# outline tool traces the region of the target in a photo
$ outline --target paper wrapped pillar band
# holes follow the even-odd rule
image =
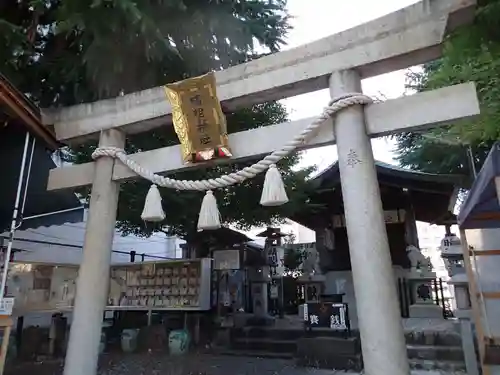
[[[164,86],[166,95],[172,107],[173,125],[181,144],[183,162],[190,163],[205,161],[220,158],[232,157],[228,141],[226,120],[216,93],[216,85],[214,73],[209,73],[202,76],[191,78]]]

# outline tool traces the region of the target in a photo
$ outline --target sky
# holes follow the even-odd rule
[[[336,0],[288,0],[288,9],[292,17],[291,24],[293,28],[288,35],[286,49],[306,44],[353,27],[418,2],[420,0],[385,0],[381,1],[363,0],[340,1]],[[330,99],[327,89],[294,97],[281,101],[288,108],[290,120],[294,120],[319,115]],[[405,70],[403,70],[363,80],[363,92],[368,95],[388,99],[399,97],[405,93]],[[318,165],[318,171],[326,168],[337,159],[336,146],[328,146],[303,152],[303,157],[300,166]],[[372,141],[374,155],[377,160],[395,164],[392,151],[395,144],[389,139],[383,138]]]

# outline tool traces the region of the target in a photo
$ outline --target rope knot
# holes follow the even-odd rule
[[[94,150],[94,151],[91,156],[93,160],[95,160],[101,157],[105,156],[115,158],[117,158],[119,154],[125,154],[125,152],[123,149],[115,147],[99,147]]]

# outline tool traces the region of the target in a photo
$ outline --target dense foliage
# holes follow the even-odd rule
[[[237,64],[258,57],[257,51],[272,52],[278,51],[289,28],[285,0],[46,0],[0,1],[0,71],[6,75],[25,93],[42,107],[56,107],[108,98],[160,85]],[[264,209],[258,205],[263,177],[216,193],[223,218],[240,226],[257,225],[289,215],[304,204],[307,196],[305,178],[310,171],[293,172],[291,168],[299,160],[295,154],[280,163],[292,203],[278,209]],[[202,193],[162,191],[167,218],[164,223],[172,234],[187,236],[194,231]],[[143,181],[132,181],[122,184],[118,214],[118,227],[126,233],[147,235],[159,227],[145,225],[140,219],[140,213],[149,184]],[[286,121],[286,110],[280,103],[271,102],[227,114],[229,133]],[[128,138],[126,147],[128,152],[152,149],[178,143],[171,125]],[[248,165],[247,161],[230,166],[219,166],[208,170],[179,173],[173,177],[185,179],[200,179],[230,172]],[[87,161],[96,143],[89,143],[66,150],[65,157],[76,164]],[[81,193],[88,197],[88,190]]]
[[[408,75],[408,85],[418,91],[433,89],[474,80],[476,85],[481,107],[481,115],[475,119],[454,124],[450,127],[437,129],[425,135],[412,133],[396,136],[397,144],[398,161],[404,166],[428,172],[454,173],[472,176],[471,165],[467,152],[467,145],[471,146],[476,167],[480,168],[493,142],[500,138],[500,27],[500,0],[479,0],[474,23],[457,30],[445,43],[443,57],[439,60],[426,65],[423,70]]]

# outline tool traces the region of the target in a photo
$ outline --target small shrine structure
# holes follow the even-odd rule
[[[436,277],[430,266],[430,262],[421,253],[419,247],[416,221],[435,223],[445,216],[455,204],[457,192],[462,180],[460,176],[430,174],[412,171],[377,161],[376,168],[389,243],[395,282],[403,280],[410,294],[408,300],[410,317],[442,317],[442,309],[436,305],[429,294],[432,282]],[[351,268],[351,261],[344,215],[344,208],[340,186],[341,182],[338,163],[336,163],[314,178],[315,193],[308,198],[312,209],[298,213],[292,219],[308,227],[316,232],[316,250],[319,256],[319,265],[324,283],[323,294],[328,295],[343,295],[343,302],[348,303],[352,327],[357,328],[356,303]],[[400,293],[399,298],[405,298]]]

